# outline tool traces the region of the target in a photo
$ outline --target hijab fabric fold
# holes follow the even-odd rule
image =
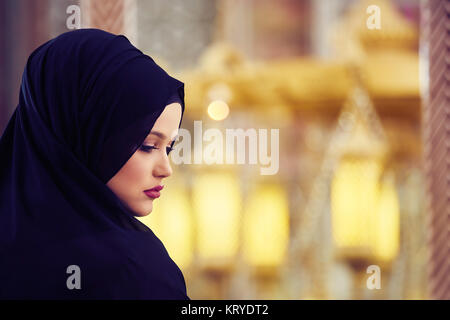
[[[106,184],[120,169],[140,146],[167,104],[177,101],[182,105],[182,119],[184,112],[184,84],[166,73],[153,59],[132,45],[125,36],[112,34],[98,29],[80,29],[62,34],[38,47],[30,56],[24,69],[18,104],[0,140],[0,299],[188,299],[183,274],[156,235],[126,208]],[[81,288],[69,288],[70,266],[79,267]]]

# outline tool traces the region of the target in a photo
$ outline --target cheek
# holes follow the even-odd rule
[[[143,154],[135,154],[126,164],[123,169],[122,179],[127,182],[128,185],[131,186],[141,187],[140,184],[145,183],[146,179],[147,181],[151,175],[151,171],[152,165],[151,157]]]
[[[128,195],[134,195],[136,190],[148,188],[152,184],[148,182],[151,180],[153,163],[151,155],[135,153],[120,170],[115,177],[111,180],[110,187],[119,194],[123,196]]]

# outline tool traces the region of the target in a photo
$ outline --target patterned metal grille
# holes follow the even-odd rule
[[[427,188],[429,219],[429,246],[430,250],[429,263],[429,294],[432,299],[450,299],[450,274],[449,235],[450,221],[449,216],[450,208],[448,204],[450,197],[450,108],[449,100],[450,94],[449,72],[450,68],[450,0],[429,0],[424,5],[422,14],[423,20],[423,33],[424,45],[428,52],[428,74],[429,78],[428,89],[425,93],[423,113],[424,117],[424,133],[425,169],[427,176]]]

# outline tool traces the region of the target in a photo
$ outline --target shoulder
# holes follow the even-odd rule
[[[152,234],[134,233],[110,231],[85,235],[53,244],[32,249],[16,251],[6,260],[1,263],[0,281],[2,285],[0,289],[0,297],[8,298],[69,299],[187,299],[184,279],[179,269],[169,256],[163,246],[156,241]]]
[[[187,299],[185,281],[181,271],[168,254],[162,243],[153,233],[135,232],[116,233],[112,232],[97,235],[95,250],[91,247],[86,253],[89,261],[85,261],[86,269],[83,273],[84,285],[88,298],[101,299]],[[82,248],[88,248],[92,242],[91,239],[82,243]]]

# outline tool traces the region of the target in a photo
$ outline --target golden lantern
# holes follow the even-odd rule
[[[272,270],[280,265],[284,262],[286,257],[289,238],[289,212],[287,196],[284,190],[280,185],[268,183],[263,183],[255,188],[250,195],[245,210],[243,221],[243,254],[245,259],[248,264],[260,270]]]
[[[331,192],[333,234],[335,243],[341,254],[351,258],[360,258],[369,259],[371,256],[375,230],[373,229],[376,218],[376,211],[378,191],[378,182],[380,178],[382,167],[380,162],[376,159],[360,158],[347,156],[341,160],[332,182],[332,194]]]
[[[339,161],[331,183],[331,201],[333,236],[338,255],[351,263],[353,267],[359,269],[366,267],[368,262],[383,263],[387,264],[397,255],[399,243],[399,206],[394,184],[394,177],[392,172],[386,172],[387,153],[388,147],[382,134],[380,134],[381,127],[371,106],[370,101],[363,90],[356,89],[354,99],[350,101],[350,106],[346,112],[352,115],[353,120],[346,130],[351,133],[341,141],[341,145],[337,146],[336,150],[339,154]]]
[[[197,254],[200,263],[204,268],[211,269],[228,270],[233,264],[233,260],[237,252],[238,246],[238,237],[241,201],[238,178],[231,172],[206,172],[208,173],[199,174],[194,177],[192,189],[193,195],[193,205],[195,214],[196,228],[196,244]]]

